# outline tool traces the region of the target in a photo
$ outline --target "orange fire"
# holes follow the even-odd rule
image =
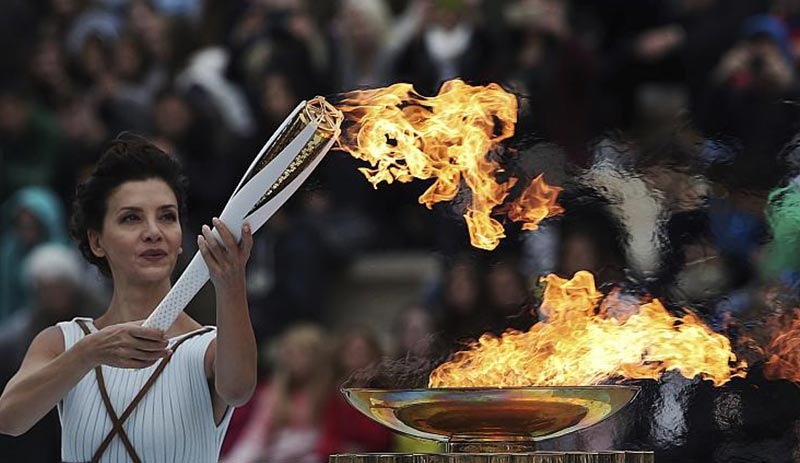
[[[433,183],[418,199],[430,209],[437,202],[453,200],[463,184],[471,190],[471,202],[465,214],[472,246],[489,250],[494,249],[505,235],[502,224],[491,215],[499,212],[517,179],[498,184],[494,176],[503,170],[498,162],[490,158],[489,153],[513,135],[517,117],[517,98],[494,83],[484,86],[471,86],[460,80],[452,80],[443,84],[437,97],[420,96],[410,84],[397,84],[384,88],[346,93],[338,107],[344,114],[347,121],[337,146],[373,167],[359,169],[375,187],[381,182],[409,182],[415,179],[434,179]],[[535,179],[518,200],[504,206],[512,220],[525,222],[524,229],[535,229],[539,221],[562,210],[554,204],[560,189],[546,184],[540,176]]]
[[[787,322],[781,324],[765,350],[766,360],[764,367],[764,374],[767,379],[775,380],[778,379],[787,379],[796,382],[800,382],[800,310],[796,309],[793,314],[793,318]]]
[[[647,302],[629,300],[615,292],[605,296],[597,290],[591,272],[579,271],[569,281],[552,274],[544,278],[547,284],[541,309],[547,320],[533,325],[528,332],[508,331],[500,337],[485,334],[466,351],[455,354],[452,360],[437,367],[430,376],[429,387],[490,387],[590,385],[627,379],[658,379],[665,371],[676,370],[689,379],[699,375],[719,386],[734,377],[745,375],[746,362],[738,361],[727,338],[714,332],[692,313],[679,317],[672,316],[656,298]]]

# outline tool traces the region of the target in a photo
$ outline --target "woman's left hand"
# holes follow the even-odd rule
[[[253,242],[251,229],[247,223],[242,226],[241,241],[237,244],[235,237],[227,226],[216,217],[212,221],[221,239],[218,239],[207,225],[202,226],[202,235],[197,236],[199,249],[209,269],[210,277],[217,291],[233,289],[244,289],[245,281],[245,267],[251,251]]]

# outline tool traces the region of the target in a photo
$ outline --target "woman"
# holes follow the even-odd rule
[[[0,323],[4,322],[25,305],[26,299],[20,269],[25,258],[37,246],[44,243],[66,243],[68,239],[64,224],[64,214],[62,205],[57,196],[49,189],[37,186],[30,186],[18,190],[3,206],[3,220],[11,224],[8,230],[0,236]]]
[[[85,257],[113,279],[113,295],[107,310],[95,320],[78,318],[44,329],[33,341],[20,368],[0,397],[0,432],[20,436],[57,405],[62,425],[62,459],[66,462],[215,462],[234,407],[249,400],[256,383],[256,345],[249,319],[245,288],[245,266],[253,242],[249,226],[244,225],[240,245],[221,221],[213,220],[222,239],[217,239],[206,225],[197,240],[215,288],[218,327],[203,327],[183,312],[166,332],[140,326],[171,287],[170,277],[181,250],[182,230],[180,221],[185,211],[185,181],[175,160],[145,140],[127,138],[115,140],[98,163],[94,172],[77,190],[71,231]]]
[[[238,411],[235,420],[243,422],[238,439],[230,445],[230,450],[225,456],[223,461],[229,463],[318,463],[320,459],[317,452],[322,424],[321,418],[330,382],[331,367],[326,336],[319,326],[304,323],[290,327],[281,335],[274,353],[274,369],[270,378],[260,384],[249,407]]]
[[[340,453],[386,452],[390,449],[392,434],[388,428],[372,420],[350,405],[339,390],[340,385],[355,373],[377,365],[383,356],[383,351],[376,333],[366,327],[355,326],[342,332],[339,337],[332,361],[335,368],[335,382],[329,390],[322,415],[322,428],[318,447],[319,461],[327,461],[330,455]],[[347,422],[347,427],[341,424]]]

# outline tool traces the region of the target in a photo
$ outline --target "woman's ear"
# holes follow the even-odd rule
[[[102,246],[100,238],[100,234],[96,231],[91,229],[87,231],[88,242],[91,250],[93,254],[97,257],[105,257],[105,252]]]

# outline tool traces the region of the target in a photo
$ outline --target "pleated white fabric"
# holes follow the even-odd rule
[[[215,330],[192,337],[176,349],[170,362],[123,426],[140,459],[148,463],[216,463],[233,410],[229,407],[219,426],[215,423],[209,387],[204,368],[204,357],[210,342],[217,336]],[[90,371],[57,405],[62,427],[62,461],[67,462],[89,462],[105,437],[112,430],[112,422],[104,406],[94,372]],[[160,363],[144,369],[126,369],[103,366],[102,370],[110,401],[117,415],[121,415]],[[100,460],[101,463],[119,463],[132,461],[119,437],[115,437]],[[75,319],[57,324],[64,334],[66,351],[85,335]],[[91,319],[83,318],[92,332],[96,331]],[[182,338],[170,339],[170,346]]]

